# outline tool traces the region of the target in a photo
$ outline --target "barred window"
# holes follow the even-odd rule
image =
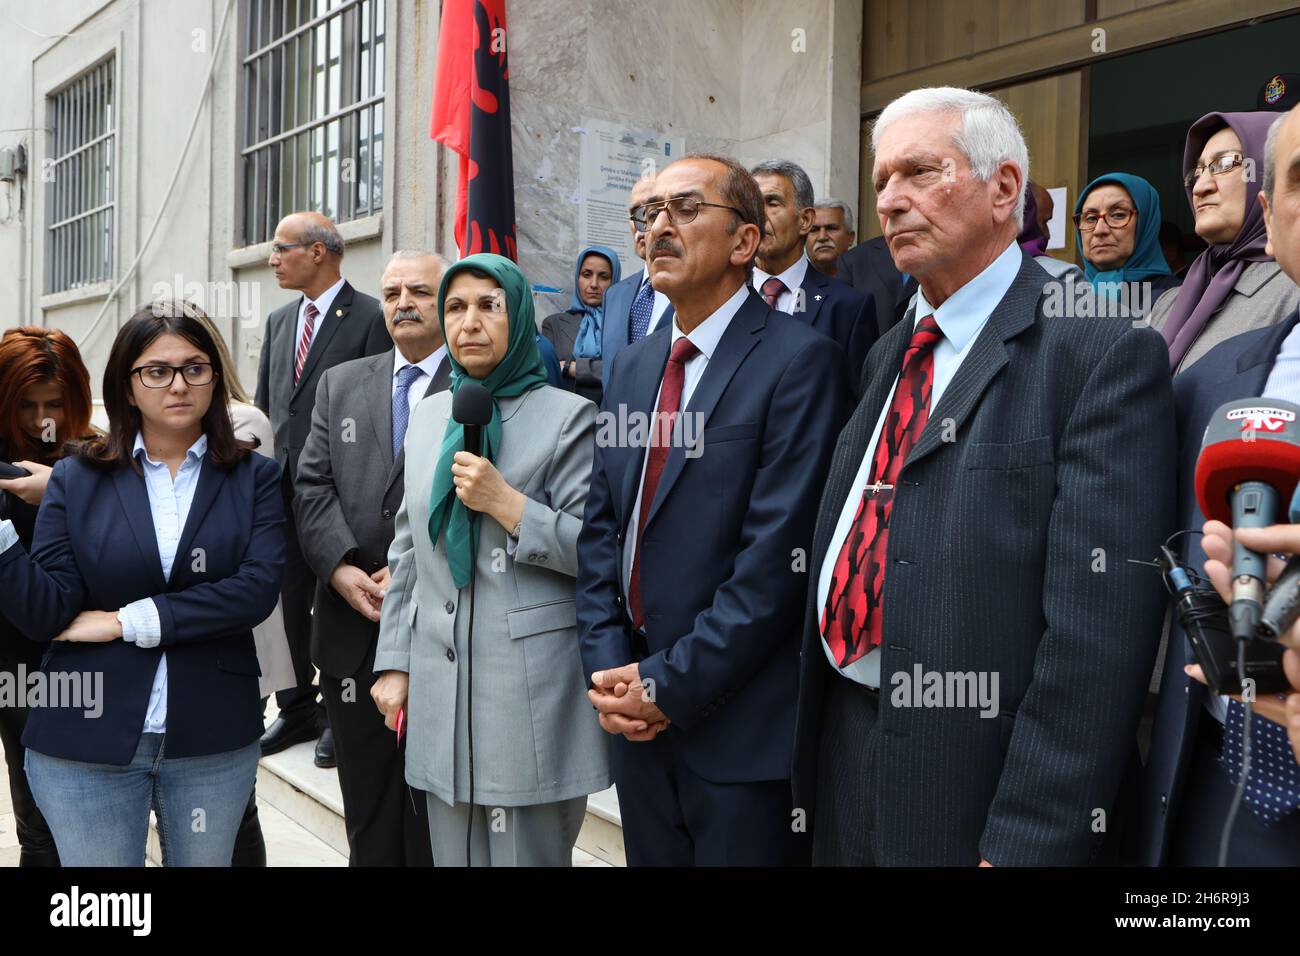
[[[280,217],[303,208],[318,211],[338,222],[369,215],[382,208],[384,122],[385,0],[243,0],[243,140],[244,240],[248,245],[269,240]]]
[[[83,73],[46,98],[49,152],[45,164],[47,216],[45,291],[51,294],[110,279],[113,267],[113,237],[115,197],[115,139],[116,109],[114,95],[115,60],[111,57]]]

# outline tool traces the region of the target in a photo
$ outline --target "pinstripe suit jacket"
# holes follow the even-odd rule
[[[1018,275],[966,356],[902,469],[891,514],[884,596],[878,771],[875,775],[876,859],[885,864],[974,865],[983,857],[996,865],[1081,865],[1096,856],[1103,838],[1098,810],[1109,815],[1134,737],[1160,630],[1165,595],[1157,573],[1128,559],[1151,560],[1173,525],[1176,435],[1166,349],[1158,333],[1120,319],[1045,317],[1041,296],[1048,274],[1025,256]],[[914,324],[911,313],[872,348],[863,371],[862,399],[839,439],[820,509],[809,570],[810,598],[805,616],[794,772],[795,802],[812,816],[823,689],[833,676],[820,645],[817,579],[833,529],[848,496],[868,440],[899,369]],[[981,719],[978,708],[896,706],[896,674],[912,675],[917,664],[925,671],[998,675],[997,716]]]

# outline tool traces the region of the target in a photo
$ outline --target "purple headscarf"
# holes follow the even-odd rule
[[[1162,332],[1170,350],[1171,369],[1176,369],[1210,318],[1223,304],[1248,263],[1272,259],[1265,253],[1266,233],[1262,211],[1257,199],[1261,185],[1258,176],[1251,176],[1246,183],[1245,216],[1242,225],[1232,242],[1211,245],[1193,262],[1179,291]],[[1184,151],[1183,170],[1188,171],[1196,164],[1208,139],[1224,127],[1230,127],[1241,141],[1243,157],[1262,173],[1267,130],[1278,114],[1271,112],[1214,113],[1203,116],[1189,130]],[[1187,189],[1188,200],[1195,210],[1192,189]]]
[[[1024,215],[1022,228],[1017,238],[1017,244],[1030,256],[1040,256],[1046,254],[1048,242],[1048,237],[1039,226],[1037,212],[1037,205],[1032,182],[1027,182],[1024,193]]]

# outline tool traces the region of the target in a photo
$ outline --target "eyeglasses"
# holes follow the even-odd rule
[[[629,217],[639,232],[646,232],[657,218],[660,212],[667,210],[672,225],[683,225],[692,222],[697,218],[700,208],[705,206],[730,210],[743,219],[743,214],[736,208],[726,205],[708,202],[690,197],[677,197],[662,201],[644,204],[632,210]]]
[[[290,249],[300,247],[306,247],[306,243],[296,242],[298,243],[273,243],[272,248],[273,252],[278,255],[282,255]]]
[[[1203,173],[1208,169],[1214,178],[1223,175],[1244,164],[1243,154],[1239,152],[1227,152],[1216,157],[1207,164],[1198,163],[1182,178],[1187,189],[1192,189]]]
[[[131,370],[133,374],[138,375],[142,384],[148,388],[168,388],[173,384],[176,373],[180,372],[185,383],[193,388],[209,385],[217,376],[211,363],[193,363],[182,366],[154,365],[141,366]]]
[[[1110,208],[1103,215],[1092,211],[1081,214],[1074,214],[1072,218],[1077,228],[1082,232],[1093,232],[1103,217],[1111,229],[1120,229],[1128,225],[1130,221],[1136,218],[1136,211],[1128,207],[1119,206]]]

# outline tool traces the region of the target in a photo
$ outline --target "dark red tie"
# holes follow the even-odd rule
[[[644,622],[641,601],[640,572],[640,559],[642,539],[647,520],[670,449],[674,423],[680,410],[684,381],[684,364],[699,351],[688,338],[682,336],[673,344],[663,377],[654,422],[651,428],[637,523],[637,534],[629,585],[628,600],[634,626],[641,629]]]
[[[768,306],[773,309],[777,309],[777,302],[781,294],[788,290],[780,278],[773,276],[765,280],[761,287],[761,293]]]
[[[310,349],[315,321],[319,313],[314,303],[309,302],[306,307],[302,334],[295,354],[294,385],[298,383]]]
[[[822,618],[822,635],[841,668],[857,660],[881,643],[883,616],[881,606],[890,514],[897,480],[906,457],[922,433],[927,422],[933,383],[933,348],[944,336],[932,316],[925,316],[917,326],[905,354],[899,379],[875,450],[869,481],[835,565]]]

